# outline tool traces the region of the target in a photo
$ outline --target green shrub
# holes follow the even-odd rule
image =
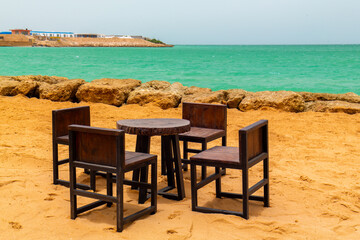
[[[165,44],[163,42],[159,40],[154,38],[155,39],[145,38],[145,40],[146,40],[153,43],[160,44]]]

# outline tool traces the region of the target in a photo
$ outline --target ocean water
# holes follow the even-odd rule
[[[144,82],[152,80],[163,80],[171,82],[179,82],[186,86],[208,87],[214,90],[239,88],[250,91],[285,90],[336,93],[354,92],[360,95],[360,45],[289,45],[267,46],[223,46],[176,46],[172,48],[70,48],[0,47],[0,75],[39,75],[62,76],[70,78],[80,78],[88,81],[101,78],[129,78],[138,79]]]

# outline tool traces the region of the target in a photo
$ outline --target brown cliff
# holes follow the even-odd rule
[[[17,46],[33,46],[34,40],[34,39],[35,38],[22,35],[17,35],[9,34],[11,35],[5,34],[0,34],[0,46],[12,47]]]

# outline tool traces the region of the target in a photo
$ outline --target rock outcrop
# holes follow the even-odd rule
[[[130,92],[137,87],[141,85],[141,81],[133,79],[113,79],[106,78],[102,79],[93,80],[92,82],[81,85],[78,90],[76,94],[77,99],[81,101],[100,103],[103,103],[111,105],[120,106],[125,103],[127,99]]]
[[[203,88],[192,86],[187,88],[186,88],[182,95],[182,102],[195,102],[197,97],[211,93],[213,91],[209,88]]]
[[[342,112],[350,114],[360,113],[360,96],[354,93],[338,94],[283,91],[278,91],[248,92],[241,89],[237,89],[213,91],[209,88],[191,87],[187,87],[178,82],[171,84],[169,82],[154,80],[141,84],[141,81],[133,79],[111,79],[107,78],[94,80],[88,83],[81,79],[74,79],[70,80],[64,77],[48,76],[37,76],[30,75],[26,76],[0,76],[0,95],[7,96],[14,96],[20,94],[30,97],[36,97],[42,99],[48,99],[54,101],[83,101],[108,104],[118,106],[125,104],[137,104],[141,105],[150,104],[154,104],[164,109],[178,107],[181,102],[216,103],[225,104],[230,108],[237,108],[242,111],[265,109],[271,108],[291,112],[314,111],[319,112]]]
[[[227,92],[224,90],[218,90],[220,91],[210,92],[202,92],[195,94],[188,95],[184,95],[182,102],[189,102],[208,103],[215,103],[222,104],[226,102]]]
[[[277,91],[275,92],[266,91],[262,92],[258,92],[250,94],[247,94],[245,98],[240,102],[239,107],[240,111],[255,110],[267,108],[272,108],[279,109],[284,111],[293,112],[300,112],[304,111],[305,107],[305,102],[301,95],[291,91]]]
[[[350,114],[360,113],[360,104],[342,101],[336,101],[318,101],[310,102],[306,103],[307,107],[306,108],[307,111],[324,112],[342,112]]]
[[[16,89],[20,84],[20,82],[14,80],[10,77],[6,77],[2,76],[1,78],[0,76],[0,95],[5,96],[12,96],[17,95],[16,92],[17,92]]]
[[[143,84],[130,93],[126,104],[137,104],[142,105],[150,103],[154,104],[164,109],[177,107],[179,105],[181,98],[181,93],[183,89],[180,83],[171,84],[167,82],[154,80],[155,81],[150,81]]]
[[[39,86],[39,98],[42,99],[47,99],[53,101],[76,101],[76,99],[75,95],[78,89],[81,85],[85,83],[85,80],[81,79],[71,79],[73,80],[64,81],[60,81],[60,82],[55,84],[43,83]]]
[[[360,103],[360,96],[356,94],[351,92],[343,94],[339,94],[321,93],[301,92],[298,93],[304,98],[305,102],[316,101],[335,101],[335,100],[348,102],[355,103]]]
[[[56,84],[61,82],[68,81],[69,79],[65,77],[52,76],[34,75],[26,75],[22,76],[16,76],[10,77],[13,79],[19,81],[34,81],[40,83]]]
[[[39,93],[38,88],[43,84],[56,84],[60,82],[64,82],[68,81],[68,78],[51,76],[43,76],[39,75],[37,76],[30,75],[26,76],[16,76],[4,77],[0,77],[0,89],[1,95],[12,96],[20,94],[30,97],[39,97]],[[77,89],[73,90],[76,91]]]
[[[226,91],[227,93],[227,97],[226,104],[228,108],[238,108],[240,102],[244,99],[248,92],[244,90],[240,89],[231,89]]]

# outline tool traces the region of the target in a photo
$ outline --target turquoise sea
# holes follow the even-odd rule
[[[138,79],[144,82],[152,80],[163,80],[171,82],[180,82],[186,86],[208,87],[214,90],[239,88],[251,91],[282,90],[339,93],[354,92],[360,95],[360,45],[304,45],[228,46],[190,46],[186,45],[169,48],[52,48],[28,47],[18,48],[4,47],[0,48],[0,75],[39,75],[62,76],[70,78],[81,78],[87,81],[102,78],[131,78]]]

